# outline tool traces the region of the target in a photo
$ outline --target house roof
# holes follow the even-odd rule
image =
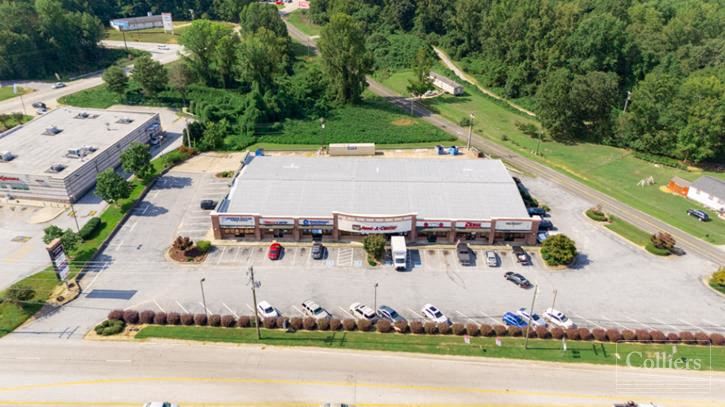
[[[431,71],[429,75],[430,75],[430,77],[438,80],[450,86],[457,87],[461,87],[462,85],[444,76]]]
[[[689,181],[684,179],[677,176],[675,176],[670,180],[679,186],[684,187],[689,187],[692,183]]]
[[[716,197],[725,200],[725,181],[709,176],[702,176],[692,183],[692,187]]]

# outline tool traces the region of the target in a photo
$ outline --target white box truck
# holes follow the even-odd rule
[[[395,269],[399,271],[406,270],[407,266],[407,249],[405,239],[403,236],[391,236],[391,246],[392,258]]]

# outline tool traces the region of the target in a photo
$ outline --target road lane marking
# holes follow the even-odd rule
[[[176,301],[175,301],[178,306],[185,312],[183,313],[189,313],[188,311],[180,302]]]
[[[239,317],[236,312],[233,311],[228,305],[223,302],[222,303],[222,304],[234,317],[238,319]]]

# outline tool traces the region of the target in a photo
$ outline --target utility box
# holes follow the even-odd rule
[[[348,144],[340,143],[338,144],[330,144],[329,147],[328,152],[330,156],[374,156],[376,152],[375,145],[374,143],[364,143]]]

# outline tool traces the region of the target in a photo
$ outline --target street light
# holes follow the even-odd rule
[[[558,291],[557,289],[554,289],[553,292],[554,295],[551,308],[554,309],[555,307],[555,302],[557,297]]]
[[[534,288],[533,296],[530,309],[529,310],[529,316],[525,334],[525,349],[528,349],[529,332],[531,327],[533,314],[534,312],[535,302],[538,291],[538,283]]]
[[[205,278],[201,278],[200,280],[200,284],[202,299],[205,315],[208,315],[208,311],[205,298],[204,287],[203,283],[205,282]]]
[[[257,316],[257,308],[258,310],[256,295],[256,288],[261,287],[261,282],[256,281],[254,277],[254,273],[253,266],[249,266],[247,275],[249,279],[247,284],[251,285],[252,296],[253,296],[255,323],[256,331],[258,340],[261,340],[261,333],[259,325],[259,319]]]
[[[469,150],[471,149],[472,129],[473,121],[475,117],[471,112],[469,115],[469,129],[467,143],[467,149]]]
[[[376,313],[377,311],[377,289],[379,285],[380,284],[376,282],[374,285],[374,306],[373,308]]]
[[[80,228],[78,223],[77,216],[73,203],[74,199],[75,201],[75,196],[71,195],[69,198],[69,203],[70,207],[75,223],[76,228],[78,233],[80,233]]]

